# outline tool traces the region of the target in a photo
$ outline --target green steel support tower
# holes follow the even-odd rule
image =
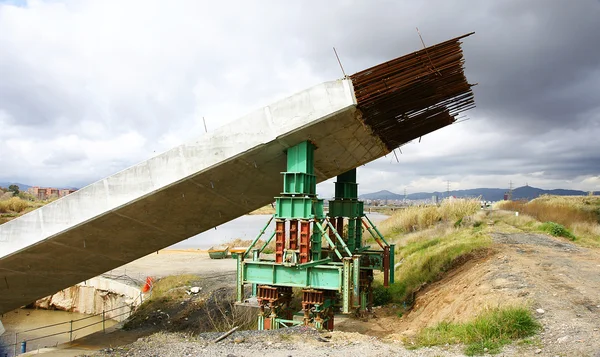
[[[385,287],[393,282],[394,246],[388,244],[363,211],[363,202],[358,200],[358,188],[355,169],[338,176],[335,186],[335,199],[329,202],[329,212],[325,216],[323,200],[318,198],[316,192],[316,177],[314,173],[315,146],[307,140],[287,150],[287,171],[283,172],[283,190],[280,196],[276,197],[275,232],[261,248],[254,248],[257,242],[273,219],[269,221],[244,254],[237,255],[237,302],[242,303],[245,299],[244,286],[250,283],[259,307],[258,329],[275,329],[296,324],[312,325],[319,329],[333,329],[334,314],[364,313],[372,308],[372,283],[374,270],[383,271]],[[294,313],[290,307],[293,287],[302,289],[302,313],[299,319],[293,319]],[[366,229],[381,248],[375,250],[363,245],[363,233]],[[274,258],[261,257],[261,252],[275,237],[275,251]]]

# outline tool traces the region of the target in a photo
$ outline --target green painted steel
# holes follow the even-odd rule
[[[332,222],[327,221],[328,226],[332,229],[338,241],[342,246],[348,257],[353,255],[352,254],[352,253],[345,242],[339,234],[335,229],[331,223]]]
[[[364,204],[362,201],[352,200],[333,200],[329,202],[329,208],[328,217],[338,217],[359,218],[364,215]]]
[[[237,269],[236,278],[237,282],[236,291],[236,298],[237,302],[241,303],[243,299],[244,295],[244,288],[243,267],[244,263],[243,261],[243,257],[242,255],[238,255],[237,260]]]
[[[252,284],[251,296],[254,297],[258,296],[257,295],[258,284]],[[252,250],[253,256],[253,261],[259,261],[259,254],[260,254],[258,249],[254,249]]]
[[[323,200],[310,197],[299,197],[284,196],[280,197],[276,197],[276,218],[283,219],[322,219],[325,217],[323,207]]]
[[[387,245],[389,245],[389,244],[385,239],[382,234],[381,234],[377,228],[373,223],[368,217],[369,216],[364,215],[365,219],[366,218],[370,225],[375,231],[380,239]]]
[[[325,299],[324,304],[315,304],[311,310],[311,322],[319,329],[328,326],[330,308],[341,302],[342,313],[351,313],[357,309],[366,310],[370,292],[367,288],[361,290],[361,270],[384,270],[384,252],[380,250],[372,250],[362,245],[363,223],[380,245],[388,245],[372,222],[364,214],[364,203],[358,200],[358,185],[356,181],[356,170],[351,170],[339,176],[336,183],[335,200],[329,202],[329,212],[326,217],[323,211],[323,200],[316,198],[316,179],[313,168],[314,158],[314,147],[310,142],[306,141],[289,149],[287,153],[287,171],[283,173],[283,191],[280,197],[276,197],[276,213],[268,222],[243,255],[238,256],[238,278],[237,297],[239,302],[244,298],[243,284],[252,284],[252,294],[256,295],[257,286],[261,285],[335,291],[339,293]],[[274,218],[282,221],[297,220],[311,221],[309,258],[299,265],[299,248],[283,248],[283,257],[280,264],[270,259],[260,260],[260,254],[275,235],[275,231],[260,249],[252,249]],[[296,322],[279,318],[288,315],[277,307],[272,307],[268,317],[261,314],[258,319],[258,328],[276,329]],[[390,257],[391,262],[390,281],[394,279],[393,267],[394,257],[392,245]],[[322,247],[323,240],[327,242],[330,248],[325,255]],[[284,234],[285,240],[289,239],[288,234],[291,226],[285,225]],[[244,261],[250,251],[253,252],[251,261]],[[345,228],[338,232],[337,228],[345,224]],[[300,239],[300,233],[296,230],[296,236]]]
[[[306,263],[299,264],[295,267],[299,269],[304,269],[315,266],[319,265],[323,265],[328,263],[332,261],[331,260],[330,258],[324,258],[326,259],[322,259],[315,261],[313,261]]]
[[[282,194],[295,194],[312,195],[316,195],[316,176],[311,174],[307,174],[302,172],[285,172],[282,173],[284,181],[283,191]]]
[[[368,263],[367,265],[363,264],[363,267],[368,268],[370,268],[374,270],[383,270],[383,255],[381,250],[365,250],[361,252],[362,255],[367,257]]]
[[[277,316],[273,310],[269,317],[270,321],[270,330],[279,329],[279,325],[277,321]]]
[[[303,142],[288,149],[287,154],[287,171],[282,173],[284,182],[282,196],[276,198],[276,218],[283,219],[324,219],[323,200],[317,199],[316,194],[316,177],[314,174],[314,145],[308,141]]]
[[[395,244],[390,244],[390,251],[389,255],[390,263],[390,273],[389,278],[390,284],[394,283],[395,279]]]
[[[249,283],[296,287],[301,287],[328,290],[341,291],[342,268],[336,266],[326,265],[311,267],[303,269],[265,262],[254,262],[248,261],[243,263],[243,273],[244,283]]]
[[[357,173],[356,169],[352,169],[350,170],[337,176],[337,182],[344,183],[357,183]],[[343,196],[347,198],[349,197]]]
[[[278,324],[287,328],[289,323],[290,326],[291,325],[295,326],[303,324],[303,321],[292,320],[277,318],[276,320]]]
[[[335,183],[335,199],[358,199],[358,186],[356,176],[356,169],[352,169],[342,174],[337,176],[337,180]]]
[[[360,218],[359,217],[356,221],[355,241],[356,252],[357,251],[358,251],[364,246],[362,245],[363,231],[362,222]]]
[[[360,301],[359,302],[360,294],[359,296],[360,280],[360,256],[357,255],[353,256],[353,261],[352,265],[353,269],[352,274],[353,274],[352,281],[353,288],[352,291],[352,295],[353,307],[359,307]]]
[[[258,325],[257,329],[260,330],[264,330],[264,320],[265,318],[263,314],[259,314],[258,317]]]
[[[335,198],[340,199],[344,198],[347,199],[358,199],[358,184],[351,182],[335,182]]]
[[[367,301],[368,299],[367,292],[363,291],[360,294],[360,301],[361,301],[360,305],[360,309],[363,311],[365,311],[367,308]]]
[[[357,247],[355,245],[356,224],[356,220],[351,218],[348,220],[347,229],[347,235],[346,244],[348,245],[348,249],[352,252],[354,252]]]
[[[313,231],[311,237],[311,260],[313,261],[317,261],[321,259],[322,257],[322,235],[319,231],[318,229],[313,229]],[[316,221],[315,223],[314,221],[314,226],[320,227],[321,222],[320,221]]]
[[[352,271],[351,266],[352,258],[343,258],[343,266],[342,297],[342,313],[350,313],[351,307],[351,293],[350,288],[352,276]]]
[[[260,249],[259,251],[261,254],[268,245],[274,237],[276,233],[275,231],[274,231]],[[253,246],[249,247],[252,248],[252,247]]]
[[[276,215],[272,215],[267,223],[260,232],[257,237],[253,240],[251,244],[246,250],[244,254],[244,257],[246,257],[250,251],[254,246],[259,239],[261,238],[265,231],[268,227],[272,221],[275,216]]]
[[[304,141],[292,147],[287,150],[287,172],[300,172],[310,174],[314,174],[314,145],[308,141]]]
[[[324,237],[330,246],[331,247],[332,247],[334,252],[340,260],[342,259],[342,255],[339,250],[338,248],[330,238],[324,228],[319,225],[315,225],[321,232],[321,237]]]

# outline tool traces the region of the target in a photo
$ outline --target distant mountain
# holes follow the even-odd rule
[[[4,182],[0,182],[0,187],[8,188],[11,185],[17,185],[21,191],[25,191],[31,187],[33,187],[32,186],[20,183]]]
[[[386,199],[395,200],[402,199],[405,197],[402,195],[396,194],[392,192],[386,190],[382,190],[374,193],[365,194],[360,196],[361,199],[382,200]]]
[[[561,195],[587,195],[588,193],[584,191],[560,189],[546,190],[529,186],[523,186],[513,190],[512,199],[532,199],[544,194]],[[508,190],[499,188],[475,188],[477,189],[458,190],[450,191],[449,194],[455,197],[477,197],[481,196],[483,200],[494,201],[498,201],[503,199],[504,195]],[[383,200],[399,200],[404,199],[404,195],[398,194],[385,190],[372,193],[360,195],[360,199]],[[406,198],[410,200],[418,200],[431,199],[434,195],[440,198],[447,197],[447,192],[424,192],[408,194]]]

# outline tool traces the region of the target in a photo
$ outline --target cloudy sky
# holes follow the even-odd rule
[[[348,74],[422,48],[415,27],[419,29],[427,46],[474,30],[476,34],[464,40],[467,77],[475,86],[476,109],[468,112],[469,120],[444,128],[402,148],[398,163],[393,154],[358,169],[362,193],[386,189],[397,192],[444,191],[449,180],[452,188],[500,187],[529,185],[544,188],[568,188],[600,191],[600,0],[408,1],[194,1],[110,0],[34,1],[0,0],[0,180],[52,186],[84,186],[204,133],[203,116],[210,131],[257,108],[321,82],[342,77],[331,47],[336,46]]]

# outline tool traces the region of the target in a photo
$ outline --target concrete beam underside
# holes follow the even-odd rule
[[[281,191],[282,183],[281,173],[286,167],[285,149],[309,139],[316,145],[315,164],[318,181],[323,181],[387,154],[389,149],[363,123],[357,110],[351,82],[343,80],[323,84],[264,108],[192,143],[181,146],[96,183],[40,209],[0,226],[0,314],[105,272],[231,220],[269,203]]]

